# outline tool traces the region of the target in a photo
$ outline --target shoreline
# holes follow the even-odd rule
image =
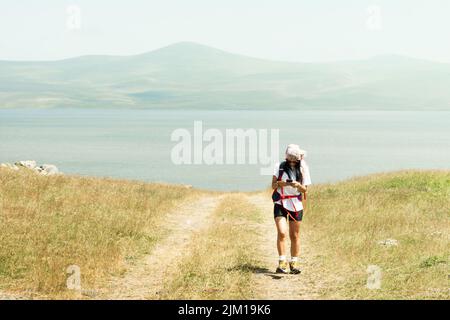
[[[84,175],[80,174],[66,173],[59,172],[52,176],[62,176],[73,179],[78,179],[89,180],[93,179],[108,182],[114,182],[127,183],[151,185],[157,185],[167,187],[181,188],[191,189],[200,192],[231,194],[237,193],[248,194],[250,195],[269,191],[271,190],[269,182],[267,188],[263,188],[255,190],[224,190],[203,188],[187,183],[173,183],[165,181],[150,181],[137,179],[123,178],[108,176]],[[387,171],[383,171],[366,174],[356,175],[336,181],[328,182],[314,183],[310,186],[314,187],[335,186],[340,184],[357,183],[371,178],[395,176],[400,174],[417,173],[421,173],[425,174],[430,173],[440,173],[445,174],[450,173],[450,169],[422,169],[417,168],[413,169],[406,169]],[[2,169],[11,170],[10,168],[4,167],[0,167],[0,173]],[[24,170],[33,170],[26,168],[22,168],[15,171]]]

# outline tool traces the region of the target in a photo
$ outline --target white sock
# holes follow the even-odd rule
[[[280,256],[279,257],[279,261],[286,261],[286,256],[284,255]]]
[[[291,257],[291,262],[297,262],[298,261],[298,257]]]

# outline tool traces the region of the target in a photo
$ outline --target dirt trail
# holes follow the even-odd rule
[[[178,205],[174,210],[177,215],[177,223],[169,224],[167,236],[157,243],[151,253],[129,269],[123,276],[113,278],[105,289],[98,292],[91,298],[120,300],[135,299],[159,299],[163,292],[164,279],[171,278],[176,271],[178,261],[188,254],[191,241],[193,235],[206,229],[210,224],[210,218],[223,197],[219,196],[203,196],[197,200]],[[301,229],[301,259],[302,273],[298,275],[279,275],[274,272],[277,264],[276,231],[272,216],[273,204],[265,193],[248,196],[248,200],[263,212],[264,221],[254,225],[258,232],[261,256],[262,261],[254,275],[253,283],[255,289],[253,299],[319,299],[321,290],[330,284],[331,279],[325,279],[326,273],[321,265],[320,253],[316,252],[308,239],[308,230]],[[8,294],[0,291],[0,299],[26,299],[26,297]],[[286,250],[289,252],[289,245]],[[85,296],[81,298],[89,298]]]
[[[95,298],[104,299],[124,300],[129,299],[158,299],[162,292],[165,277],[170,277],[172,271],[176,269],[176,262],[181,260],[190,246],[190,240],[194,233],[200,232],[209,225],[209,218],[212,214],[222,198],[221,196],[202,196],[199,200],[193,201],[181,205],[176,208],[175,213],[172,217],[177,216],[177,222],[168,224],[169,231],[167,237],[158,242],[152,252],[141,261],[138,265],[134,266],[123,276],[112,279],[108,289]]]
[[[301,232],[301,265],[302,273],[299,275],[281,275],[274,273],[278,262],[278,255],[276,247],[276,230],[273,218],[273,205],[268,195],[263,194],[249,196],[249,201],[263,211],[264,221],[257,225],[258,229],[260,247],[262,254],[262,262],[261,269],[254,274],[255,294],[254,299],[315,299],[320,298],[320,291],[325,285],[324,275],[321,270],[320,256],[311,246],[311,244],[308,240],[308,234],[302,227]],[[289,240],[286,247],[289,258]],[[307,224],[307,211],[305,211],[305,219]]]
[[[26,300],[30,299],[30,298],[20,295],[11,293],[7,293],[2,291],[0,291],[0,301],[3,300]]]

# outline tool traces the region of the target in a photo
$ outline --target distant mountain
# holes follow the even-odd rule
[[[450,110],[450,64],[439,63],[400,56],[378,56],[368,60],[327,63],[292,63],[263,60],[230,53],[195,43],[181,42],[150,52],[133,56],[87,56],[51,62],[28,62],[0,61],[0,108],[32,107],[39,108],[66,107],[182,108],[211,109],[326,109],[441,110]]]

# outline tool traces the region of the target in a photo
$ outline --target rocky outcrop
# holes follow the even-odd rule
[[[51,175],[62,174],[55,165],[51,164],[45,164],[38,166],[36,161],[32,160],[23,160],[25,161],[20,161],[13,163],[15,164],[6,163],[2,163],[1,162],[0,167],[6,168],[17,171],[21,169],[26,169],[31,170],[41,175]]]

